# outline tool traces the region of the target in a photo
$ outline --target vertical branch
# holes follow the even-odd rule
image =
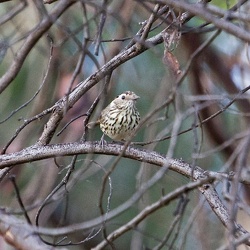
[[[107,14],[106,15],[107,4],[109,0],[103,0],[102,7],[99,24],[97,35],[97,37],[95,43],[94,53],[97,57],[98,56],[100,44],[101,43],[101,39],[104,26],[106,20]]]

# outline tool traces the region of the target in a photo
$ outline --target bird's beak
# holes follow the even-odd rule
[[[134,93],[133,100],[136,100],[140,98],[140,97],[135,94]]]

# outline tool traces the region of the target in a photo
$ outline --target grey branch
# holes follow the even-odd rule
[[[208,22],[212,24],[219,29],[220,29],[233,35],[238,38],[242,39],[243,41],[248,42],[250,41],[250,32],[240,26],[238,26],[230,21],[227,20],[228,17],[230,17],[230,11],[226,12],[224,18],[218,17],[211,12],[210,8],[207,8],[205,4],[201,3],[193,4],[178,0],[158,0],[152,2],[168,5],[178,9],[181,9],[182,11],[186,11],[191,14],[195,16],[197,16]],[[243,1],[241,2],[245,2],[247,1]]]
[[[102,154],[118,156],[123,150],[123,145],[112,143],[108,143],[103,147],[97,142],[87,142],[83,143],[73,143],[38,146],[32,146],[18,152],[0,156],[0,168],[7,168],[12,166],[54,157],[93,153],[94,154]],[[165,157],[156,152],[133,147],[129,146],[124,152],[123,157],[145,162],[161,167],[168,166],[170,170],[174,171],[194,180],[199,180],[210,177],[217,180],[223,178],[233,178],[231,174],[230,177],[226,174],[209,171],[205,171],[199,167],[192,168],[192,166],[180,160]],[[208,183],[199,187],[199,189],[206,199],[211,208],[221,221],[224,226],[228,228],[230,216],[227,209],[220,199],[213,185]],[[87,229],[102,223],[104,218],[100,217],[95,219],[92,221],[77,224],[70,227],[59,228],[55,231],[36,229],[41,233],[43,232],[49,234],[61,235],[77,230]],[[241,237],[248,233],[242,226],[235,223],[236,227],[236,237]],[[107,221],[118,214],[111,210],[106,219]]]
[[[26,58],[31,50],[37,42],[49,29],[54,23],[54,22],[59,16],[63,14],[66,9],[74,3],[74,1],[72,1],[62,0],[53,10],[50,15],[46,16],[34,29],[29,35],[22,46],[17,53],[16,52],[15,58],[9,68],[6,72],[0,79],[0,94],[6,89],[11,82],[16,77],[20,70]]]
[[[0,234],[5,240],[7,242],[11,245],[16,249],[23,250],[31,249],[31,245],[33,250],[51,250],[55,249],[54,247],[47,245],[40,240],[39,236],[35,235],[32,229],[33,228],[24,227],[25,223],[21,220],[18,219],[14,216],[6,214],[5,214],[1,212],[0,229]],[[65,248],[62,249],[65,250]]]

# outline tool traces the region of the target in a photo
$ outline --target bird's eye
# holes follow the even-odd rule
[[[121,98],[124,100],[125,99],[125,95],[124,94]]]

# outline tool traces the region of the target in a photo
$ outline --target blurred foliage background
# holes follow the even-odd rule
[[[28,54],[18,74],[1,94],[0,103],[0,147],[4,148],[16,131],[26,120],[47,109],[68,93],[71,80],[76,85],[92,74],[127,46],[151,14],[154,4],[144,1],[107,1],[78,1],[68,8],[41,37]],[[154,115],[148,123],[144,125],[133,140],[139,142],[145,142],[160,138],[171,134],[175,117],[179,114],[186,114],[181,125],[181,130],[192,128],[178,137],[173,156],[206,169],[216,171],[229,171],[235,169],[237,156],[237,139],[230,141],[235,136],[248,129],[249,95],[241,95],[242,103],[237,102],[215,118],[198,128],[193,127],[199,121],[205,119],[226,105],[239,90],[249,85],[249,51],[248,44],[234,35],[222,31],[206,49],[204,49],[199,57],[194,58],[185,78],[177,89],[175,101]],[[103,95],[93,115],[93,119],[99,115],[102,108],[109,104],[117,95],[128,89],[140,96],[137,106],[142,118],[166,100],[170,94],[174,85],[174,80],[168,66],[163,62],[164,44],[162,43],[123,64],[114,71],[106,89],[107,94]],[[89,220],[100,215],[98,205],[103,177],[114,161],[116,157],[103,155],[91,157],[83,155],[78,157],[72,179],[72,185],[62,190],[62,197],[44,208],[39,218],[39,224],[43,226],[56,227]],[[0,3],[0,73],[2,77],[15,59],[18,52],[33,29],[58,3],[46,4],[35,1],[10,1]],[[162,249],[169,249],[173,241],[172,249],[216,249],[223,243],[225,230],[199,193],[195,191],[188,195],[189,200],[181,219]],[[33,221],[39,205],[63,178],[71,161],[71,157],[60,157],[55,160],[51,159],[33,162],[12,169],[24,203]],[[114,243],[116,249],[153,249],[163,240],[173,222],[174,214],[180,201],[176,200],[147,218],[140,225],[119,238]],[[109,209],[114,209],[132,196],[141,184],[146,181],[157,172],[158,167],[122,158],[110,177],[112,182],[112,197]],[[193,52],[216,31],[213,23],[202,26],[206,22],[200,17],[195,17],[181,27],[182,34],[180,40],[172,52],[180,64],[180,69],[184,69]],[[165,194],[188,182],[186,178],[177,173],[167,172],[165,176],[144,195],[140,201],[125,212],[106,224],[107,232],[111,232],[131,219],[143,208],[157,200]],[[8,147],[7,153],[18,151],[35,143],[39,138],[49,116],[29,123]],[[97,96],[103,91],[104,79],[94,86],[66,114],[58,129],[57,133],[72,119],[87,112]],[[52,137],[52,143],[62,143],[79,141],[84,132],[83,121],[86,117],[80,117],[68,125],[60,135]],[[8,209],[14,213],[20,211],[13,186],[7,176],[0,184],[0,206]],[[82,244],[67,246],[71,249],[90,249],[103,239],[101,231],[96,237]],[[168,152],[169,138],[160,142],[150,144],[143,147],[165,154]],[[212,1],[208,4],[225,11],[236,5],[238,1]],[[152,37],[162,31],[170,24],[159,19],[148,36]],[[78,242],[87,237],[90,232],[71,234],[66,241]],[[92,140],[99,140],[102,135],[98,126],[89,131],[88,138]],[[101,35],[101,43],[97,42],[102,12],[107,15]],[[249,14],[249,1],[236,8],[236,13]],[[234,21],[248,32],[249,20],[228,20]],[[5,22],[4,17],[9,15],[21,5],[19,12]],[[81,57],[83,58],[79,72],[73,78]],[[10,249],[1,238],[0,249]],[[110,191],[107,184],[104,202],[106,202]],[[218,183],[217,190],[223,190],[223,183]],[[243,213],[243,221],[247,222],[250,218]],[[181,11],[174,8],[170,10],[178,15]],[[203,109],[199,109],[199,105],[204,104],[208,105]],[[58,239],[49,238],[54,244]],[[248,189],[243,192],[248,198]],[[228,145],[218,148],[228,141]],[[235,159],[229,158],[235,153]],[[193,109],[197,112],[187,112]]]

